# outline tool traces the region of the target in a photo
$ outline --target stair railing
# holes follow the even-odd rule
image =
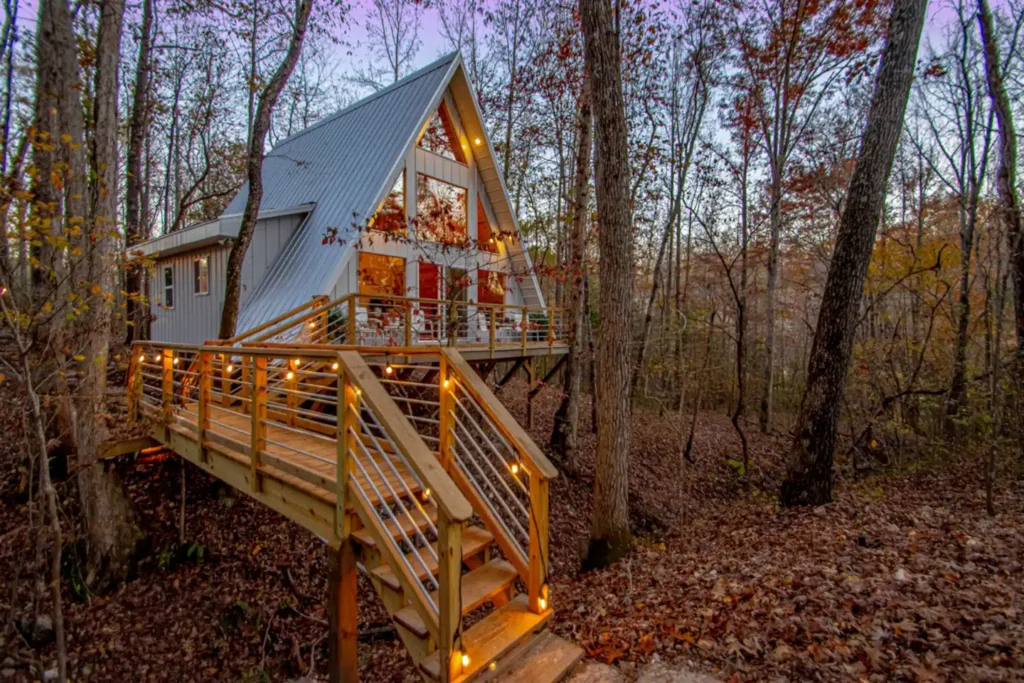
[[[493,534],[500,548],[526,583],[531,609],[537,613],[546,611],[550,599],[548,590],[549,482],[557,476],[557,471],[515,419],[494,395],[480,377],[455,349],[442,349],[439,379],[441,387],[440,432],[440,460],[473,505],[474,510]]]
[[[342,418],[338,423],[339,481],[349,481],[349,487],[339,486],[339,501],[351,492],[358,504],[354,506],[366,527],[371,531],[407,597],[420,615],[438,646],[446,679],[459,673],[462,658],[456,648],[461,625],[462,524],[472,517],[473,509],[357,351],[338,352],[339,370],[339,402]],[[436,525],[432,524],[418,497],[405,483],[401,468],[406,468],[413,474],[423,493],[434,500],[438,510]],[[391,499],[391,505],[373,505],[370,492],[378,500]],[[419,531],[417,521],[427,520],[427,535]],[[428,535],[436,537],[437,551],[433,552]],[[438,578],[432,577],[432,559],[438,568]],[[389,525],[398,531],[399,541],[388,530]],[[402,521],[410,521],[408,532],[403,529]]]

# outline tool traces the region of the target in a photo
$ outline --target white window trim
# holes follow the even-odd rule
[[[198,256],[193,259],[193,292],[194,296],[209,296],[210,291],[209,272],[209,258],[207,254],[202,256]],[[206,291],[197,291],[198,284],[201,279],[196,277],[195,267],[197,263],[201,262],[205,262],[206,278],[205,277]]]
[[[173,266],[164,266],[162,270],[163,279],[162,284],[163,290],[162,303],[165,309],[174,310],[174,271]],[[167,293],[169,289],[171,292],[171,297],[172,301],[171,305],[167,305]],[[171,285],[167,286],[167,273],[171,272]]]

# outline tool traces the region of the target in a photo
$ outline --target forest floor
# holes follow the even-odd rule
[[[721,413],[701,413],[697,424],[694,465],[680,461],[677,445],[685,427],[678,418],[638,409],[635,413],[631,482],[631,513],[638,537],[634,552],[610,568],[579,575],[579,551],[587,536],[592,476],[560,477],[551,491],[553,631],[583,646],[591,659],[614,665],[628,680],[656,660],[732,680],[1024,680],[1024,486],[1018,478],[999,482],[996,517],[985,516],[979,460],[939,456],[838,487],[835,504],[812,510],[779,510],[775,500],[787,445],[783,438],[761,436],[750,426],[752,468],[745,486],[735,467],[739,446],[729,422]],[[326,674],[326,565],[322,542],[273,513],[187,465],[186,545],[177,544],[182,461],[164,458],[120,463],[120,470],[149,541],[133,578],[111,594],[91,595],[83,589],[74,545],[65,554],[65,593],[72,678],[90,681],[279,681]],[[0,384],[0,482],[0,619],[0,681],[33,680],[32,659],[52,665],[52,649],[33,650],[10,625],[23,610],[31,585],[28,515],[20,493],[18,405]],[[368,584],[360,584],[361,678],[367,681],[418,681],[403,648]],[[535,439],[544,445],[558,398],[549,389],[537,397]],[[523,418],[525,386],[512,382],[500,394],[518,417]],[[63,483],[66,538],[74,535],[78,508]],[[594,442],[585,419],[581,471],[592,472]]]

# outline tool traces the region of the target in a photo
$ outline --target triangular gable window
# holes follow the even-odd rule
[[[421,148],[444,157],[464,164],[467,163],[466,155],[459,143],[459,137],[453,121],[446,105],[443,101],[438,109],[433,115],[418,143]]]
[[[402,233],[406,230],[405,203],[405,171],[403,170],[399,175],[394,186],[389,194],[382,203],[370,224],[371,229],[391,233]]]

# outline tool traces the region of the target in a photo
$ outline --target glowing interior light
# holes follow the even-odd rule
[[[286,376],[287,381],[288,380],[292,380],[294,377],[294,373],[289,371]]]
[[[338,370],[339,366],[339,364],[338,362],[334,362],[332,365],[332,369],[334,370]]]
[[[519,466],[516,462],[511,465],[511,470],[513,474],[517,474],[519,470]]]
[[[229,364],[227,367],[227,372],[229,372],[229,373],[233,371],[233,365]]]
[[[392,374],[393,370],[393,369],[389,364],[385,369],[385,373],[389,375]]]
[[[463,653],[461,659],[462,665],[464,668],[469,667],[470,663],[470,658],[468,654]]]

